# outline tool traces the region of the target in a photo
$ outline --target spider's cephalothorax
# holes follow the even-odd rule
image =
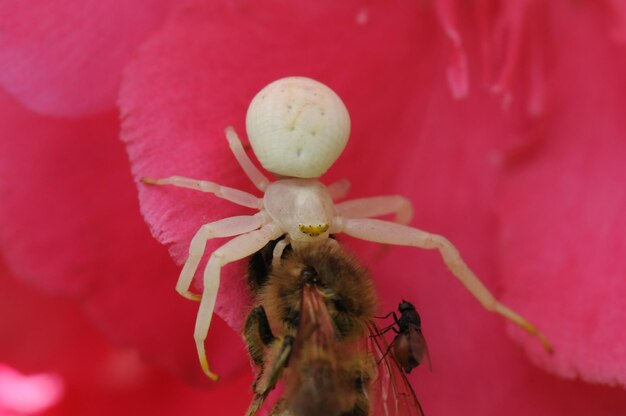
[[[174,176],[160,179],[142,178],[143,183],[157,185],[172,185],[210,193],[232,202],[259,211],[253,215],[228,218],[202,225],[190,243],[189,256],[181,272],[176,288],[183,297],[201,301],[194,334],[201,365],[206,374],[214,380],[218,377],[209,368],[204,345],[214,308],[219,286],[221,269],[224,265],[249,256],[261,249],[270,241],[284,235],[284,243],[277,245],[273,256],[278,259],[286,244],[299,245],[313,244],[329,237],[329,233],[345,233],[357,238],[388,244],[413,246],[425,249],[437,249],[449,269],[486,309],[499,313],[540,338],[547,350],[551,350],[550,344],[540,332],[524,318],[496,300],[464,262],[455,247],[444,237],[407,226],[412,216],[412,207],[407,199],[398,195],[363,198],[337,203],[348,192],[349,182],[345,180],[326,186],[317,180],[338,158],[346,144],[350,129],[349,115],[342,101],[331,89],[312,79],[301,77],[288,77],[273,82],[260,91],[251,102],[246,119],[247,132],[254,152],[264,168],[285,178],[271,182],[253,165],[233,128],[226,127],[226,136],[231,149],[243,170],[264,196],[260,198],[248,193],[207,181]],[[204,272],[204,286],[202,296],[188,290],[209,238],[238,236],[212,252]],[[371,218],[395,213],[395,223]]]

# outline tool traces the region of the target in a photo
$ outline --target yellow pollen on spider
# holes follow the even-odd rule
[[[301,233],[307,234],[312,237],[315,237],[325,232],[329,229],[329,224],[309,225],[299,224],[299,229]]]

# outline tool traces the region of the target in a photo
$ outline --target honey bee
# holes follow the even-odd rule
[[[250,259],[248,279],[255,301],[245,323],[244,336],[251,359],[257,370],[257,376],[253,385],[254,397],[246,416],[254,416],[265,402],[272,390],[280,385],[283,389],[282,397],[273,405],[272,416],[364,416],[423,415],[415,394],[395,358],[387,353],[389,348],[373,320],[377,305],[377,299],[372,282],[366,270],[332,238],[305,248],[287,246],[276,262],[279,241],[272,241]]]
[[[419,314],[413,304],[403,299],[397,308],[400,313],[400,318],[398,318],[394,310],[380,319],[385,319],[392,315],[395,322],[379,331],[381,335],[391,330],[397,334],[389,346],[398,362],[406,373],[410,373],[414,368],[427,361],[430,370],[432,367],[430,357],[426,341],[422,333],[421,320]]]

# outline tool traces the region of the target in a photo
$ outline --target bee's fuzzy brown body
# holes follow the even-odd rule
[[[366,270],[332,238],[322,243],[302,249],[285,251],[279,265],[272,267],[272,253],[276,242],[272,242],[251,258],[249,270],[249,285],[256,301],[246,320],[244,336],[252,361],[257,366],[258,374],[254,384],[255,398],[247,414],[254,415],[269,393],[281,379],[285,382],[283,398],[275,405],[272,415],[284,415],[365,416],[369,414],[368,389],[375,365],[365,349],[365,341],[369,335],[368,324],[373,318],[378,304],[373,284]]]

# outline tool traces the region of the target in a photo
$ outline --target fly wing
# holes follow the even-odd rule
[[[376,363],[376,372],[372,381],[370,392],[372,415],[381,416],[423,416],[424,414],[414,391],[401,367],[391,352],[390,348],[383,335],[374,323],[370,321],[369,325],[370,335],[368,343],[368,350]]]
[[[409,338],[411,352],[415,355],[415,358],[419,364],[424,364],[422,363],[427,362],[429,370],[433,371],[432,370],[432,365],[428,348],[426,341],[420,328],[414,325],[410,325],[408,334]]]

